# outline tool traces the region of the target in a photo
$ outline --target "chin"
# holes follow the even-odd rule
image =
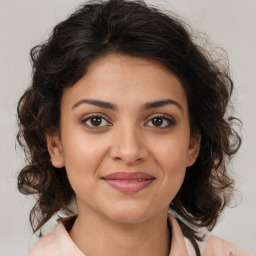
[[[106,213],[106,214],[112,221],[122,223],[140,223],[145,221],[149,218],[150,218],[149,210],[141,209],[141,207],[135,207],[137,208],[129,207],[118,207],[118,209],[116,208],[112,208],[110,212]]]

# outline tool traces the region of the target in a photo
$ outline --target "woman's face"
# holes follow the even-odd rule
[[[140,222],[160,214],[166,214],[169,204],[176,195],[182,184],[187,166],[193,165],[199,150],[199,138],[191,138],[186,94],[179,79],[160,63],[152,60],[126,56],[119,54],[111,54],[96,60],[91,64],[85,76],[72,87],[65,90],[62,98],[61,109],[60,135],[47,135],[48,148],[51,156],[52,163],[56,168],[65,166],[70,183],[76,195],[79,212],[95,214],[119,222]]]

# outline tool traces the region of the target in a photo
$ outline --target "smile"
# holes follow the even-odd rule
[[[113,188],[121,192],[126,193],[135,193],[140,191],[144,189],[150,185],[154,180],[155,178],[152,176],[148,174],[140,172],[135,172],[131,173],[125,172],[117,172],[109,175],[103,178],[104,181]]]

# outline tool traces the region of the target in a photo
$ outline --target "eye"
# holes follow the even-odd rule
[[[93,128],[92,129],[99,127],[109,126],[110,124],[105,118],[99,115],[94,115],[90,116],[82,120],[81,122],[89,128]]]
[[[175,125],[175,124],[174,120],[170,118],[165,116],[166,115],[157,115],[150,119],[151,120],[147,123],[152,124],[148,126],[159,128],[157,127],[161,128],[165,128]]]

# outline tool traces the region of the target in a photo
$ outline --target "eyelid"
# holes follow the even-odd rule
[[[151,115],[147,118],[149,120],[145,123],[151,122],[149,121],[153,121],[151,120],[158,117],[159,118],[161,118],[167,120],[168,123],[169,121],[169,124],[168,125],[164,127],[150,126],[150,127],[162,129],[167,128],[176,124],[176,122],[174,118],[167,114],[162,113],[159,113]]]
[[[93,113],[87,115],[82,118],[81,123],[90,129],[100,129],[108,126],[112,126],[111,122],[108,119],[110,118],[104,117],[106,116],[102,113]],[[162,113],[156,113],[158,114],[153,114],[148,117],[147,120],[146,124],[151,121],[155,118],[161,118],[167,121],[169,124],[163,127],[152,126],[148,126],[151,127],[161,129],[168,128],[171,126],[175,125],[176,123],[175,119],[169,115]],[[91,126],[86,124],[86,122],[94,117],[98,117],[105,120],[107,123],[108,121],[108,125],[100,126]]]
[[[108,119],[110,118],[106,118],[104,114],[100,113],[91,113],[93,114],[89,114],[83,117],[80,122],[88,128],[91,129],[96,129],[105,128],[103,127],[111,126],[112,125],[110,121]],[[107,123],[108,121],[108,125],[100,126],[90,126],[86,124],[87,121],[95,117],[98,117],[105,120]]]

